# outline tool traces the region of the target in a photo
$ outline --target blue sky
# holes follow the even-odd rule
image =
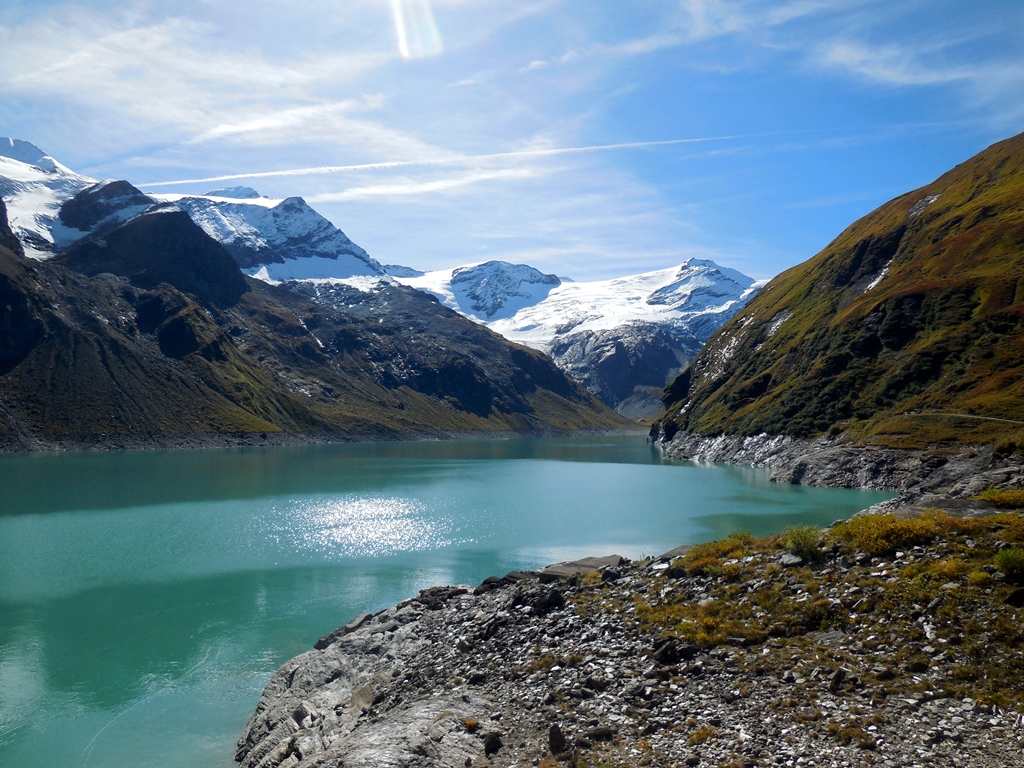
[[[896,195],[924,184],[994,142],[1024,130],[1024,4],[1017,0],[615,0],[244,0],[161,0],[153,2],[5,0],[0,10],[0,134],[30,140],[73,169],[100,178],[124,178],[149,191],[202,192],[234,184],[251,185],[267,196],[301,195],[379,260],[430,269],[495,258],[525,263],[577,279],[598,279],[670,266],[692,256],[708,258],[764,279],[812,256],[857,218]],[[173,182],[247,174],[265,175],[220,181]]]

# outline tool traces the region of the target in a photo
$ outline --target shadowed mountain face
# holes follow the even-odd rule
[[[125,180],[98,183],[85,189],[62,205],[59,212],[59,220],[65,226],[86,233],[93,232],[108,222],[118,224],[154,205],[156,201],[143,193]]]
[[[144,215],[99,237],[79,241],[55,260],[80,273],[91,276],[103,273],[111,273],[125,278],[138,287],[151,289],[164,282],[205,302],[222,307],[233,306],[248,289],[245,277],[225,249],[203,233],[184,211],[166,210]]]
[[[343,285],[332,302],[316,301],[286,286],[271,286],[244,277],[230,255],[182,212],[146,214],[101,235],[79,243],[53,261],[31,262],[15,251],[5,216],[0,219],[0,446],[10,448],[217,442],[216,435],[250,435],[252,441],[283,439],[289,433],[302,439],[434,436],[470,431],[520,430],[537,431],[623,426],[618,417],[564,377],[544,355],[510,344],[412,289],[390,288],[372,295],[342,296]]]
[[[582,384],[599,399],[627,417],[640,418],[660,415],[664,409],[661,398],[664,388],[696,355],[702,346],[700,341],[684,329],[650,323],[635,322],[611,329],[564,335],[551,344],[550,353],[556,364],[571,377]]]
[[[690,367],[665,392],[669,411],[654,429],[669,438],[679,429],[704,434],[781,434],[808,436],[829,431],[891,444],[913,446],[1006,439],[1006,432],[1024,429],[1024,133],[993,146],[924,187],[893,200],[852,225],[817,256],[775,278],[710,340]],[[1019,424],[988,419],[1019,420]]]

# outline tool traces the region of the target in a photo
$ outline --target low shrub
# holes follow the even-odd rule
[[[968,582],[970,586],[978,588],[984,588],[990,586],[993,580],[990,574],[982,570],[975,570],[968,575]]]
[[[1005,489],[1001,490],[990,488],[980,494],[975,498],[986,502],[995,507],[1005,509],[1019,509],[1024,508],[1024,489]]]
[[[833,537],[871,555],[887,555],[901,549],[928,543],[937,536],[948,536],[953,532],[976,527],[977,523],[937,511],[926,511],[919,516],[911,518],[899,518],[891,514],[857,516],[835,526],[832,532]]]
[[[823,553],[819,547],[819,543],[821,536],[821,530],[809,525],[796,525],[787,528],[782,537],[782,543],[785,548],[806,561],[813,562],[821,559]]]
[[[754,542],[753,536],[746,532],[737,532],[721,540],[697,544],[683,557],[682,564],[688,573],[693,574],[720,575],[720,560],[741,557],[748,554]]]
[[[997,568],[1006,575],[1007,578],[1015,583],[1021,583],[1024,579],[1024,550],[1017,548],[1006,548],[997,552],[994,559],[994,563]]]

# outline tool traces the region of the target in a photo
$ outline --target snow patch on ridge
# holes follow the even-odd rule
[[[778,312],[771,320],[766,330],[766,337],[771,338],[775,335],[785,322],[789,320],[793,316],[793,312],[787,308]]]
[[[882,269],[879,273],[867,286],[862,293],[866,293],[875,288],[886,277],[889,272],[894,260],[891,259]]]
[[[940,197],[940,195],[931,195],[923,198],[913,205],[908,214],[908,218],[915,218],[921,214],[925,209],[927,207],[937,201]]]

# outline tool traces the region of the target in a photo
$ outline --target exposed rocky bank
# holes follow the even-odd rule
[[[992,446],[962,446],[952,451],[925,451],[856,444],[842,436],[805,439],[779,435],[734,436],[724,435],[713,437],[684,432],[675,433],[668,441],[656,426],[651,436],[661,447],[665,456],[672,459],[745,465],[772,468],[772,481],[823,487],[887,490],[899,493],[899,497],[879,505],[872,511],[892,511],[904,509],[911,513],[927,508],[984,510],[987,506],[971,498],[988,488],[1024,488],[1024,467],[1019,456],[1002,456],[995,453]]]
[[[239,743],[237,759],[245,768],[392,766],[840,766],[1008,766],[1021,764],[1024,741],[1024,597],[992,563],[996,551],[1024,540],[1024,523],[1018,512],[977,519],[933,518],[897,551],[873,555],[857,547],[864,530],[842,538],[842,524],[822,539],[814,564],[782,549],[778,537],[757,541],[740,536],[634,563],[613,556],[489,579],[477,587],[435,587],[373,616],[365,614],[316,643],[316,648],[284,664],[270,681]],[[908,523],[885,515],[894,526]]]

